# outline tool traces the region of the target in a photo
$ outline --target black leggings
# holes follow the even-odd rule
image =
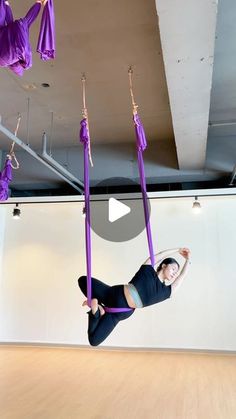
[[[88,325],[88,336],[89,342],[92,346],[96,346],[103,342],[121,320],[125,320],[133,314],[134,308],[128,312],[114,313],[105,313],[102,317],[99,310],[93,315],[91,310],[88,314],[89,316]],[[92,297],[98,299],[98,303],[108,307],[119,308],[125,308],[129,307],[126,300],[124,293],[124,285],[109,286],[95,278],[92,278]],[[79,286],[84,295],[87,296],[87,276],[81,276],[78,281]]]

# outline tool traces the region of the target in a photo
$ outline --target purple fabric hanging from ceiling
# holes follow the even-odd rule
[[[8,198],[9,197],[8,188],[9,183],[12,179],[12,173],[11,160],[8,158],[7,158],[3,169],[1,173],[0,171],[0,201],[6,201]]]
[[[0,28],[7,25],[7,24],[12,22],[13,20],[13,16],[11,7],[5,3],[5,0],[0,0]]]
[[[91,306],[92,293],[91,274],[91,239],[90,216],[90,200],[89,177],[89,150],[90,140],[88,127],[86,119],[82,119],[80,123],[81,127],[80,132],[80,140],[82,144],[83,142],[84,148],[84,177],[85,199],[85,230],[86,252],[87,279],[87,294],[88,306]],[[133,310],[130,308],[118,308],[104,307],[104,310],[109,313],[114,313],[127,312]]]
[[[42,60],[47,60],[55,58],[55,20],[54,7],[53,0],[48,0],[44,8],[42,17],[41,22],[39,37],[38,39],[37,52],[39,52]]]
[[[88,305],[90,308],[91,304],[92,293],[91,286],[91,241],[90,218],[90,201],[89,178],[89,142],[90,144],[89,132],[86,119],[82,119],[80,123],[81,127],[80,132],[80,141],[84,146],[84,176],[85,198],[85,231],[86,253],[87,277],[87,295]]]
[[[3,0],[0,0],[0,12],[3,13],[0,18],[0,67],[9,67],[12,71],[18,75],[23,75],[24,71],[32,66],[32,52],[29,39],[29,29],[31,25],[37,17],[40,11],[41,3],[37,2],[32,6],[24,18],[13,21],[13,18],[10,6],[5,5],[4,9]],[[5,23],[3,25],[3,18]]]
[[[135,126],[137,151],[140,180],[142,193],[144,210],[146,229],[150,257],[152,266],[154,267],[155,263],[152,238],[149,213],[148,206],[148,201],[146,187],[145,172],[142,152],[147,148],[147,143],[145,134],[143,126],[138,114],[133,115],[133,119]]]
[[[0,0],[0,28],[4,26],[5,26],[6,22],[6,10],[7,6],[5,2],[5,0]]]
[[[133,115],[133,120],[135,125],[135,129],[137,142],[136,145],[137,143],[138,150],[144,151],[146,149],[147,145],[146,137],[142,123],[137,113]]]

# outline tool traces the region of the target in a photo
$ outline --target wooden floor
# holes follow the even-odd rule
[[[236,419],[236,356],[223,355],[160,352],[104,351],[93,349],[88,349],[0,346],[0,419],[7,419]]]

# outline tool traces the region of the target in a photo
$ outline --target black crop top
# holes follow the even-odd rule
[[[138,271],[129,283],[133,284],[137,290],[140,297],[142,301],[144,307],[147,306],[158,303],[165,300],[170,297],[171,293],[171,285],[167,286],[161,282],[154,268],[150,265],[142,265]]]

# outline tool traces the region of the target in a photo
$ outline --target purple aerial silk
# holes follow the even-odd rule
[[[80,140],[82,144],[83,142],[84,148],[84,177],[85,199],[85,231],[86,253],[87,277],[87,294],[88,306],[91,306],[92,293],[91,274],[91,239],[90,216],[90,200],[89,177],[89,152],[90,140],[88,126],[87,121],[85,118],[80,121],[81,128],[80,131]],[[127,312],[133,310],[130,308],[118,308],[104,307],[104,310],[109,313],[114,313]]]
[[[85,198],[85,230],[86,252],[87,278],[87,293],[88,305],[91,306],[92,293],[91,274],[91,240],[90,217],[90,200],[89,177],[89,153],[90,139],[87,121],[85,118],[81,120],[80,139],[84,146],[84,176]],[[138,161],[139,170],[144,209],[145,219],[149,250],[151,262],[153,267],[155,263],[154,256],[152,238],[149,217],[148,205],[146,187],[144,164],[142,154],[147,145],[144,129],[138,114],[135,114],[133,118],[135,126]],[[132,310],[132,308],[119,308],[103,307],[107,313],[112,313],[127,312]]]
[[[87,295],[88,305],[90,308],[91,304],[92,293],[91,286],[91,240],[90,217],[90,200],[89,177],[89,148],[90,140],[88,127],[86,118],[80,121],[81,128],[80,131],[80,141],[84,146],[84,176],[85,198],[85,231],[86,253],[87,277]]]
[[[146,137],[142,123],[137,113],[133,117],[134,125],[135,123],[136,141],[137,151],[140,180],[143,200],[143,203],[145,219],[146,230],[148,242],[149,250],[150,257],[152,266],[154,267],[155,263],[152,238],[149,213],[148,206],[148,201],[146,187],[145,172],[142,152],[146,149],[147,145]]]
[[[32,52],[29,37],[29,29],[30,27],[37,17],[41,8],[41,2],[36,2],[29,10],[25,17],[14,21],[12,11],[10,6],[5,4],[5,0],[0,0],[0,67],[9,67],[15,74],[22,76],[25,70],[26,70],[32,66]],[[47,60],[55,57],[55,21],[53,0],[48,0],[44,8],[41,23],[38,41],[37,50],[40,54],[42,60]]]
[[[1,0],[0,3],[0,29],[3,25],[4,26],[13,21],[13,17],[11,7],[6,4],[4,0]]]
[[[12,179],[12,173],[11,160],[8,158],[7,158],[3,169],[1,173],[0,171],[0,201],[6,201],[8,198],[9,197],[8,188],[9,183]]]
[[[38,39],[37,52],[39,52],[42,60],[47,60],[55,58],[55,20],[54,7],[53,0],[48,0],[44,8],[42,17],[41,22],[39,37]]]
[[[41,4],[38,2],[33,5],[28,12],[25,17],[14,21],[11,9],[9,5],[6,5],[4,0],[0,0],[0,67],[9,67],[15,74],[22,76],[25,70],[32,66],[32,52],[29,39],[29,29],[31,25],[35,20],[40,12]]]

